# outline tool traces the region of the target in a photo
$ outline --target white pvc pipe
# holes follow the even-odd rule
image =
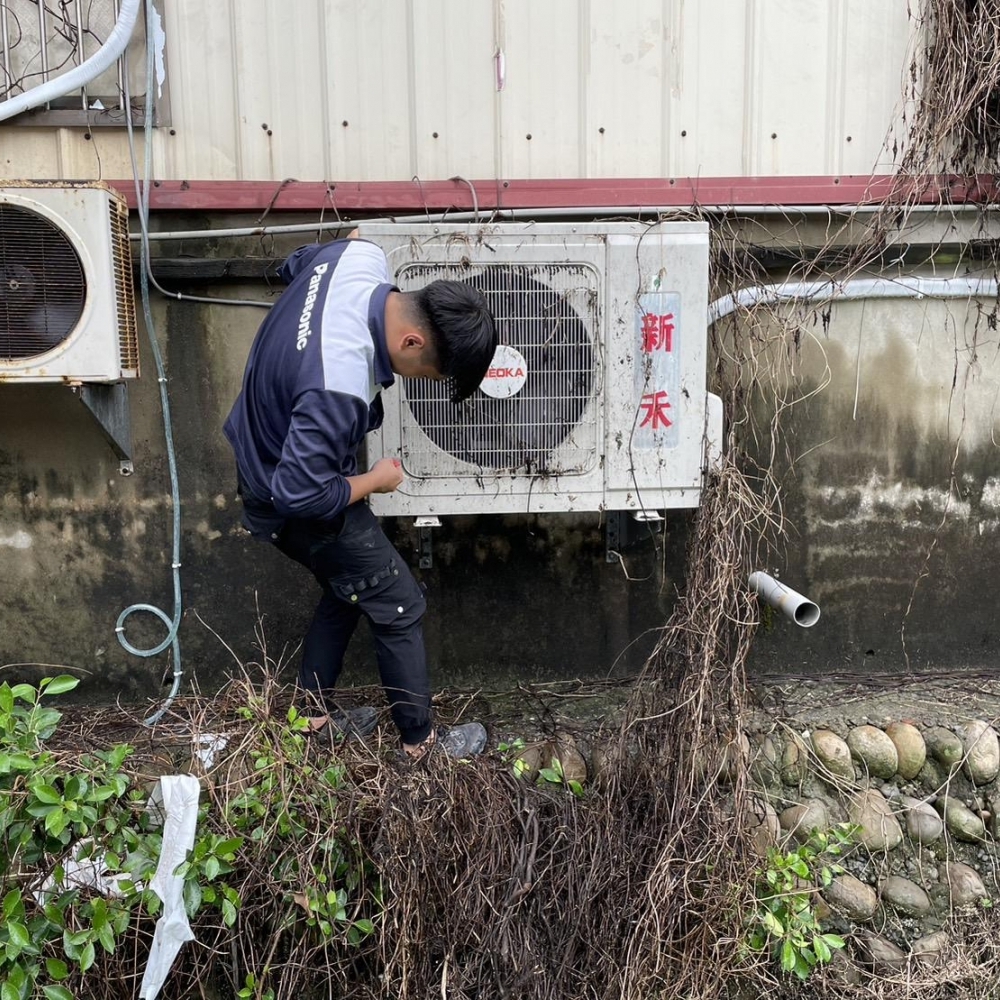
[[[892,278],[855,278],[840,282],[830,280],[806,282],[791,282],[745,288],[715,300],[709,305],[709,325],[742,307],[749,307],[763,303],[875,298],[880,299],[907,298],[913,299],[934,298],[940,299],[955,298],[996,297],[998,292],[997,279],[962,276],[939,278],[901,276]]]
[[[466,223],[478,221],[475,211],[457,211],[413,214],[366,219],[355,218],[341,221],[197,230],[149,232],[149,241],[213,238],[225,238],[304,233],[354,228],[360,223]],[[532,221],[536,219],[565,216],[604,217],[635,217],[641,215],[668,215],[684,211],[684,205],[646,207],[610,206],[554,208],[480,209],[478,215],[480,222],[488,215],[488,221]],[[879,206],[827,206],[817,205],[765,206],[716,205],[699,207],[700,211],[710,214],[785,215],[791,214],[831,216],[837,214],[875,212]],[[940,212],[941,206],[927,205],[910,208],[914,212]],[[962,206],[948,206],[953,215]],[[141,233],[131,233],[131,239],[141,239]],[[975,205],[975,211],[980,211],[985,206]]]
[[[762,571],[754,571],[749,578],[749,587],[767,604],[779,610],[797,625],[806,628],[813,626],[820,619],[820,608],[814,603]]]
[[[118,18],[106,41],[97,52],[78,66],[56,78],[0,103],[0,122],[83,87],[109,68],[121,55],[130,40],[142,0],[122,0]]]

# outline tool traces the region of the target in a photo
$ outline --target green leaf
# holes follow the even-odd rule
[[[54,980],[59,981],[69,977],[69,970],[67,965],[64,961],[54,958],[46,958],[46,969],[49,977]]]
[[[69,821],[63,809],[56,807],[45,817],[45,831],[57,838],[66,828]]]
[[[28,989],[28,976],[22,965],[13,965],[8,972],[8,981],[17,991],[20,996],[26,996]]]
[[[63,986],[53,985],[47,985],[43,987],[43,992],[47,1000],[74,1000],[72,993]]]
[[[42,783],[30,785],[31,790],[35,796],[40,802],[48,804],[59,804],[62,798],[59,792],[53,786]]]
[[[79,683],[79,679],[69,675],[61,675],[54,678],[46,678],[41,681],[39,685],[39,690],[46,695],[56,695],[68,692],[76,688]]]
[[[374,926],[372,921],[368,919],[362,919],[355,921],[354,925],[362,934],[366,935],[371,934],[374,930]]]
[[[24,811],[29,815],[38,818],[44,818],[59,807],[56,805],[50,805],[38,802],[32,802],[26,806]]]
[[[813,938],[813,945],[818,963],[824,963],[829,962],[832,956],[830,948],[821,935]]]
[[[845,940],[839,935],[831,933],[821,935],[822,940],[829,948],[837,950],[842,949],[846,946]]]
[[[221,905],[223,923],[227,927],[231,927],[235,924],[237,916],[237,908],[228,898],[223,900]]]
[[[31,939],[27,929],[22,923],[15,921],[8,921],[7,926],[9,940],[13,943],[20,949],[24,949],[29,947],[31,943]]]
[[[92,967],[96,958],[96,950],[93,941],[88,941],[81,951],[79,961],[81,972],[85,973]]]
[[[10,713],[13,709],[14,705],[14,695],[12,690],[8,684],[5,682],[0,685],[0,710],[6,713]]]
[[[765,910],[762,915],[762,922],[766,930],[771,934],[779,937],[783,935],[785,930],[783,924],[774,914],[769,911]]]
[[[786,940],[782,945],[780,953],[780,962],[782,970],[786,972],[790,972],[794,970],[796,965],[797,954],[791,942]]]
[[[802,955],[796,955],[795,963],[793,969],[794,973],[800,980],[805,981],[809,976],[812,970],[812,966],[808,960]]]
[[[243,846],[244,838],[240,837],[236,837],[219,842],[216,846],[216,854],[222,857],[233,854]]]
[[[29,704],[34,705],[37,700],[37,691],[31,684],[21,683],[13,686],[10,690],[14,698],[21,700]]]
[[[24,913],[24,908],[21,893],[19,889],[12,889],[4,896],[3,903],[3,911],[4,917],[8,920],[17,917],[23,917]]]
[[[106,924],[99,929],[97,937],[99,942],[105,951],[110,955],[114,952],[116,944],[115,938],[110,924]]]
[[[182,889],[185,909],[189,917],[197,913],[201,905],[203,897],[201,886],[196,881],[186,881]]]
[[[0,1000],[21,1000],[19,990],[11,984],[9,980],[5,980],[0,987]]]

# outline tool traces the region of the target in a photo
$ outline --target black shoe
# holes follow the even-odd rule
[[[361,739],[369,735],[376,727],[378,719],[377,710],[372,707],[365,706],[344,710],[332,708],[327,717],[327,722],[318,728],[312,730],[312,734],[327,734],[335,738],[340,737]]]

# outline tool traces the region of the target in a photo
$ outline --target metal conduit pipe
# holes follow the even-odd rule
[[[96,53],[70,71],[14,97],[0,103],[0,122],[83,87],[109,68],[123,53],[131,37],[142,0],[122,0],[118,19],[106,41]]]
[[[744,288],[733,294],[723,296],[710,304],[708,321],[710,325],[741,307],[749,307],[764,303],[866,299],[936,299],[996,297],[998,293],[997,279],[964,276],[933,278],[901,276],[895,277],[852,278],[842,282],[830,280],[802,282],[792,282]]]
[[[478,215],[473,211],[406,215],[342,221],[195,230],[150,232],[147,239],[154,241],[211,238],[226,238],[322,232],[354,228],[359,222],[392,223],[466,223],[480,221],[487,215],[490,221],[530,221],[543,218],[565,216],[596,217],[616,216],[634,218],[641,215],[666,215],[685,210],[684,206],[612,206],[521,209],[480,209]],[[706,214],[719,214],[831,216],[855,213],[870,214],[880,210],[883,206],[833,206],[811,205],[777,206],[771,205],[717,205],[697,207]],[[939,205],[912,206],[911,212],[930,213],[943,211]],[[984,205],[970,206],[970,211],[982,212]],[[962,210],[961,206],[947,206],[952,213]],[[142,234],[132,232],[131,239],[138,240]]]

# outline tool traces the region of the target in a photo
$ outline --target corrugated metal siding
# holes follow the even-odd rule
[[[458,0],[163,0],[173,133],[157,130],[154,171],[163,179],[264,180],[389,180],[469,178],[647,177],[870,173],[880,160],[886,134],[897,115],[911,31],[906,0]],[[130,174],[124,135],[104,128],[86,140],[81,129],[44,130],[0,125],[0,176],[122,177]],[[497,90],[496,51],[504,55],[503,90]]]

